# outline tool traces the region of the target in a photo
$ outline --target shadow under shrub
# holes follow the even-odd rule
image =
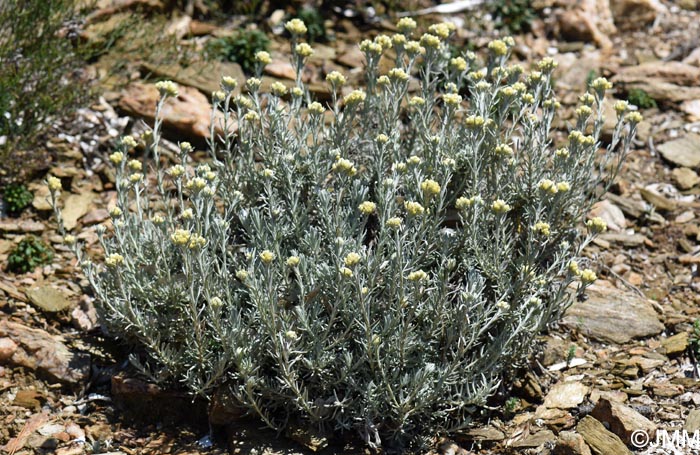
[[[34,1],[18,0],[3,0],[0,4],[0,23],[4,25],[0,31],[0,139],[0,179],[5,179],[29,164],[32,154],[15,157],[15,151],[27,152],[36,143],[37,135],[45,126],[48,119],[58,114],[63,115],[83,99],[87,92],[85,81],[80,81],[81,59],[74,45],[77,35],[73,0]]]
[[[194,394],[209,397],[223,384],[241,407],[276,429],[298,420],[333,430],[357,431],[369,445],[400,445],[464,427],[509,370],[525,361],[532,342],[596,277],[579,257],[583,247],[606,226],[599,218],[586,222],[585,233],[579,230],[596,185],[609,184],[627,152],[640,116],[623,102],[614,105],[620,117],[608,151],[597,162],[598,138],[603,122],[600,106],[609,83],[600,77],[582,98],[567,147],[553,148],[549,130],[558,105],[550,84],[555,62],[547,58],[526,75],[522,67],[506,65],[513,40],[492,41],[485,63],[472,54],[449,59],[445,43],[453,29],[440,23],[413,41],[414,21],[403,19],[395,36],[360,43],[366,59],[366,89],[339,94],[346,77],[334,71],[327,76],[333,99],[327,107],[313,101],[299,76],[294,89],[272,83],[269,93],[260,93],[260,78],[246,80],[247,95],[233,96],[236,80],[222,78],[222,91],[215,92],[209,163],[193,163],[190,144],[180,143],[180,162],[167,169],[159,168],[160,119],[143,141],[154,158],[151,179],[145,176],[142,162],[125,158],[137,140],[126,136],[110,158],[117,171],[117,205],[111,210],[114,232],[97,231],[106,256],[96,263],[86,259],[74,236],[66,235],[96,293],[105,327],[115,336],[141,348],[148,356],[132,358],[154,380],[184,385]],[[286,25],[292,36],[292,62],[298,73],[314,49],[300,41],[307,28],[295,19]],[[396,67],[380,75],[378,61],[390,46],[397,53]],[[161,97],[155,116],[178,90],[172,82],[158,82]],[[418,94],[407,93],[411,75],[420,75]],[[258,78],[270,55],[256,54]],[[60,180],[48,179],[54,202],[60,189]]]

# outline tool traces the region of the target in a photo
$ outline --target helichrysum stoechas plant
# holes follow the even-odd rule
[[[191,161],[192,146],[181,142],[179,161],[164,169],[159,164],[160,119],[144,142],[155,158],[148,178],[141,163],[126,160],[136,140],[127,136],[110,158],[116,167],[118,199],[112,211],[113,233],[99,232],[105,256],[95,262],[85,260],[78,243],[68,237],[98,297],[103,320],[111,333],[143,349],[134,360],[157,380],[183,383],[192,393],[207,396],[223,385],[242,407],[276,429],[298,419],[335,430],[355,430],[371,445],[400,443],[463,427],[508,371],[524,359],[535,335],[558,317],[576,295],[597,278],[579,256],[583,247],[606,226],[600,219],[582,225],[595,186],[611,181],[628,149],[640,116],[621,103],[618,123],[608,151],[596,159],[603,120],[600,107],[609,82],[598,78],[581,98],[578,117],[565,146],[555,147],[549,132],[558,104],[550,87],[554,62],[545,58],[530,72],[506,64],[513,41],[505,38],[491,43],[483,66],[472,53],[449,59],[445,43],[454,28],[441,23],[422,36],[414,36],[415,22],[402,19],[398,34],[361,42],[367,62],[365,87],[339,95],[346,78],[335,72],[327,76],[332,101],[326,106],[312,100],[298,76],[296,88],[261,93],[259,78],[246,81],[247,95],[233,96],[236,81],[225,77],[213,100],[223,122],[211,134],[209,163]],[[313,48],[302,42],[306,27],[297,19],[286,26],[292,35],[292,63],[300,73]],[[396,55],[395,68],[381,75],[377,62],[392,46]],[[178,93],[175,84],[160,83],[161,99],[156,108],[157,118],[165,99]],[[419,93],[408,94],[409,79],[419,77]],[[267,59],[260,57],[256,70],[258,78]],[[54,201],[60,186],[50,179]]]

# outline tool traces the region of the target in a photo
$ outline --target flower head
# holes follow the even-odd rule
[[[425,280],[427,278],[427,274],[425,271],[421,270],[417,270],[412,272],[406,277],[410,281],[416,282]]]
[[[345,76],[341,73],[337,71],[332,71],[326,75],[326,81],[335,86],[341,86],[345,84],[346,80]]]
[[[345,105],[352,106],[364,102],[366,98],[366,93],[361,90],[353,90],[352,92],[345,96],[343,100]]]
[[[404,206],[409,215],[414,216],[422,215],[425,211],[425,209],[420,203],[412,201],[405,201]]]
[[[284,96],[287,92],[287,87],[282,83],[278,81],[276,81],[270,85],[270,89],[272,94],[276,96],[280,97]]]
[[[59,192],[62,188],[62,184],[59,178],[58,178],[54,176],[49,176],[47,180],[48,187],[51,192],[55,193]]]
[[[511,206],[501,199],[496,199],[492,204],[492,210],[496,213],[505,213],[511,210]]]
[[[159,92],[162,97],[178,97],[178,87],[174,82],[170,81],[158,81],[155,85]]]
[[[272,252],[269,250],[263,250],[259,255],[260,260],[265,264],[269,264],[275,259],[276,255]]]
[[[115,152],[109,155],[109,159],[114,165],[118,165],[122,163],[124,160],[124,154],[121,152]]]
[[[370,215],[372,214],[376,211],[376,207],[377,208],[375,203],[370,201],[363,201],[358,207],[358,208],[362,214],[366,215]]]
[[[129,148],[133,148],[137,146],[137,143],[133,136],[128,135],[121,138],[121,144]]]
[[[387,220],[386,225],[388,227],[392,229],[396,229],[400,228],[402,223],[402,219],[399,217],[392,217]]]
[[[238,84],[238,82],[235,78],[228,76],[223,76],[221,82],[221,86],[226,93],[230,93],[230,92],[234,91]]]
[[[305,58],[310,56],[313,55],[314,51],[312,47],[307,43],[300,43],[295,46],[295,53],[300,56]]]
[[[285,29],[294,35],[303,35],[307,33],[307,28],[303,21],[297,18],[295,18],[285,23]]]
[[[300,262],[300,258],[297,256],[289,256],[286,261],[286,265],[292,267],[296,267]]]
[[[124,257],[121,255],[117,253],[113,253],[111,254],[105,258],[105,265],[106,265],[111,268],[114,268],[124,263]]]
[[[607,224],[602,218],[598,217],[594,217],[586,222],[586,225],[589,230],[594,233],[599,233],[604,232],[607,228]]]
[[[271,61],[271,57],[269,53],[265,51],[257,51],[255,55],[255,61],[263,65],[268,65]]]
[[[415,20],[411,18],[406,17],[399,20],[397,24],[397,27],[400,32],[404,34],[409,34],[417,28],[417,24]]]
[[[351,269],[347,267],[341,267],[339,270],[342,276],[346,278],[351,278],[353,275],[353,273]]]
[[[597,280],[597,276],[593,270],[589,269],[584,269],[580,274],[581,281],[585,284],[589,284],[592,283]]]
[[[356,265],[361,261],[361,257],[358,253],[354,252],[349,252],[344,259],[344,265],[348,267],[352,267]]]
[[[541,222],[537,222],[534,226],[533,229],[536,233],[546,237],[550,235],[551,231],[551,227],[549,223],[544,222],[540,221]]]
[[[508,51],[508,45],[502,40],[498,39],[490,42],[488,45],[489,50],[496,56],[505,56]]]
[[[423,193],[427,198],[431,197],[440,193],[441,189],[440,185],[434,180],[427,179],[422,182],[420,186]]]

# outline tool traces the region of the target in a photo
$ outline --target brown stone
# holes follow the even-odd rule
[[[649,62],[636,66],[623,68],[612,80],[617,84],[622,84],[628,89],[636,88],[644,91],[655,100],[660,101],[679,103],[687,100],[700,98],[700,68],[679,62],[670,61],[668,62]]]
[[[601,422],[607,423],[611,431],[621,438],[624,443],[631,444],[630,436],[637,430],[644,430],[650,437],[655,434],[656,427],[654,423],[633,409],[623,404],[603,398],[599,400],[592,412],[591,415]]]
[[[8,338],[16,344],[17,348],[6,362],[10,364],[22,366],[39,372],[59,381],[69,383],[80,383],[88,377],[90,370],[90,359],[87,354],[71,352],[59,337],[52,336],[41,330],[29,328],[17,323],[6,321],[0,321],[0,338]]]
[[[661,155],[667,160],[677,165],[692,168],[700,166],[700,135],[689,132],[686,136],[662,144],[657,147]]]
[[[616,25],[623,30],[637,30],[654,22],[658,14],[665,12],[667,8],[657,0],[610,0],[611,9]]]
[[[681,354],[685,352],[688,346],[689,342],[689,336],[687,332],[682,332],[667,338],[663,339],[661,343],[664,353],[669,356]]]
[[[608,49],[612,48],[612,42],[608,36],[616,31],[615,25],[612,21],[612,17],[607,0],[585,0],[580,2],[570,3],[571,7],[560,12],[557,17],[557,22],[560,33],[565,39],[580,41],[595,41],[596,44],[603,49]]]
[[[575,382],[560,382],[554,385],[544,398],[544,406],[547,408],[552,408],[567,409],[576,407],[582,403],[589,391],[590,388],[579,382]]]
[[[630,451],[618,436],[606,429],[602,423],[593,417],[589,416],[585,416],[577,426],[577,431],[596,455],[633,455]]]
[[[201,140],[209,137],[211,106],[205,96],[196,89],[180,85],[178,97],[168,98],[164,104],[161,114],[165,128],[177,131],[188,138]],[[146,84],[139,82],[135,82],[126,87],[118,104],[119,108],[129,115],[140,117],[152,125],[155,115],[155,108],[159,98],[159,93],[154,84]]]
[[[664,329],[664,325],[660,322],[655,310],[649,302],[635,293],[599,284],[594,284],[587,289],[588,300],[580,302],[575,302],[566,312],[562,323],[567,326],[583,334],[603,342],[626,343],[633,339],[656,335]]]
[[[553,455],[591,455],[590,449],[580,434],[572,431],[563,431],[559,433],[557,441],[553,451]]]
[[[700,431],[700,409],[691,409],[685,420],[685,423],[683,428],[688,434],[692,434],[696,431]]]
[[[30,288],[26,292],[27,297],[31,303],[45,313],[57,313],[68,309],[72,307],[73,303],[68,299],[63,291],[55,287],[48,285],[43,285]]]

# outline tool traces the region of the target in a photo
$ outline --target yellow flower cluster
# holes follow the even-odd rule
[[[292,267],[296,267],[300,262],[300,258],[297,256],[289,256],[286,261],[286,265]]]
[[[593,270],[589,269],[584,269],[580,274],[581,281],[585,284],[589,284],[592,283],[597,280],[597,276]]]
[[[255,61],[263,65],[268,65],[271,61],[271,57],[269,53],[265,51],[257,51],[255,55]]]
[[[501,199],[496,199],[492,204],[492,210],[497,213],[505,213],[511,210],[511,206]]]
[[[366,93],[361,90],[353,90],[352,92],[345,96],[343,100],[345,105],[349,105],[349,106],[358,104],[364,102],[366,98]]]
[[[595,138],[589,135],[585,135],[581,132],[577,130],[572,130],[569,135],[569,139],[571,142],[580,144],[586,146],[591,146],[595,144]]]
[[[464,121],[465,125],[470,128],[475,128],[483,126],[485,122],[484,118],[480,116],[476,115],[471,115],[467,117],[466,117]]]
[[[294,35],[303,35],[307,33],[307,28],[303,21],[297,18],[295,18],[285,23],[285,29],[289,32]]]
[[[155,85],[159,92],[162,97],[168,97],[166,96],[174,97],[178,97],[178,87],[174,82],[170,81],[158,81]]]
[[[287,87],[282,83],[278,81],[276,81],[270,85],[270,89],[272,94],[276,96],[280,97],[284,96],[287,92]]]
[[[361,257],[358,253],[354,252],[349,253],[345,256],[344,261],[345,266],[350,267],[352,267],[356,265],[361,261]]]
[[[311,46],[307,43],[300,43],[295,46],[295,53],[300,56],[305,58],[309,57],[313,55],[314,51]]]
[[[423,47],[427,48],[438,49],[441,43],[441,41],[439,37],[429,33],[426,33],[421,36],[420,43]]]
[[[493,52],[497,56],[505,56],[508,51],[508,45],[502,40],[498,39],[491,41],[488,45],[488,49]]]
[[[409,215],[414,216],[422,215],[425,211],[424,207],[419,203],[417,202],[411,201],[407,201],[403,204],[406,210]]]
[[[229,93],[233,91],[237,87],[238,83],[238,81],[232,77],[228,76],[223,76],[221,82],[221,86],[225,92]]]
[[[420,186],[423,193],[425,197],[429,198],[440,193],[441,189],[440,185],[435,180],[427,179],[422,182]]]
[[[105,265],[112,268],[116,267],[123,264],[124,262],[124,257],[121,255],[117,253],[113,253],[111,254],[105,258]]]
[[[408,81],[409,77],[407,73],[402,69],[398,68],[392,68],[388,73],[388,77],[393,80],[404,82]]]
[[[386,225],[388,227],[392,229],[396,229],[400,228],[402,223],[402,219],[399,217],[392,217],[387,220]]]
[[[51,192],[55,193],[59,192],[62,188],[62,184],[59,178],[58,178],[54,176],[49,176],[47,180],[48,187]]]
[[[332,167],[332,170],[336,172],[343,173],[347,174],[347,175],[351,176],[355,175],[357,171],[355,167],[353,162],[344,158],[338,157]]]
[[[551,231],[551,227],[549,223],[544,222],[540,221],[541,222],[537,222],[534,226],[533,229],[536,233],[546,237],[550,235]]]
[[[119,218],[123,213],[121,209],[118,207],[116,206],[109,210],[109,212],[111,217],[117,219],[115,218]]]
[[[341,86],[345,84],[346,80],[345,76],[341,73],[337,71],[332,71],[326,75],[326,81],[333,85],[337,86]]]
[[[347,267],[341,267],[339,270],[342,276],[346,278],[350,278],[354,275],[353,274],[352,270]]]
[[[455,205],[455,207],[459,210],[464,210],[472,206],[477,203],[481,203],[481,198],[477,196],[475,197],[460,197],[456,200]]]
[[[495,154],[499,156],[509,157],[513,155],[513,150],[509,145],[505,144],[498,144],[494,150]]]
[[[325,108],[318,102],[311,102],[313,103],[309,104],[308,109],[309,113],[316,115],[321,115],[325,112]]]
[[[549,179],[542,179],[538,184],[538,188],[543,191],[547,193],[552,195],[557,193],[558,191],[557,187],[554,181],[553,181]]]
[[[265,264],[269,264],[277,257],[274,253],[269,250],[263,250],[259,255],[260,260]]]
[[[137,146],[137,143],[133,137],[129,135],[125,136],[121,139],[122,146],[123,145],[129,148],[133,148]]]
[[[409,101],[409,105],[413,107],[417,107],[422,106],[425,104],[425,99],[421,97],[417,96],[413,96]]]
[[[589,230],[595,233],[599,233],[604,232],[607,228],[607,224],[602,218],[598,217],[594,217],[586,222],[586,225]]]
[[[404,34],[409,34],[417,28],[417,24],[415,20],[411,18],[406,17],[399,20],[397,24],[397,27],[400,32]]]
[[[427,278],[427,274],[425,271],[421,270],[417,270],[410,273],[406,278],[410,281],[416,282],[425,280]]]
[[[459,95],[455,93],[447,93],[442,95],[442,97],[445,104],[451,107],[455,107],[459,105],[462,101],[462,97]]]
[[[376,205],[374,202],[368,201],[363,201],[358,207],[361,213],[366,214],[364,215],[369,215],[373,214],[376,210]]]
[[[246,280],[248,276],[248,272],[246,270],[240,269],[238,270],[237,270],[235,274],[236,278],[240,280],[240,281],[244,281]]]
[[[637,124],[643,121],[643,116],[637,111],[633,111],[626,115],[625,119],[629,122],[635,124]]]
[[[612,88],[612,84],[605,78],[603,77],[599,77],[592,81],[591,86],[594,90],[601,91],[603,91],[608,90]]]
[[[468,67],[468,65],[465,59],[461,57],[455,57],[457,58],[452,58],[450,61],[450,67],[455,70],[461,72],[465,71]]]
[[[109,159],[114,165],[118,165],[122,163],[124,160],[124,154],[121,152],[115,152],[109,155]]]

